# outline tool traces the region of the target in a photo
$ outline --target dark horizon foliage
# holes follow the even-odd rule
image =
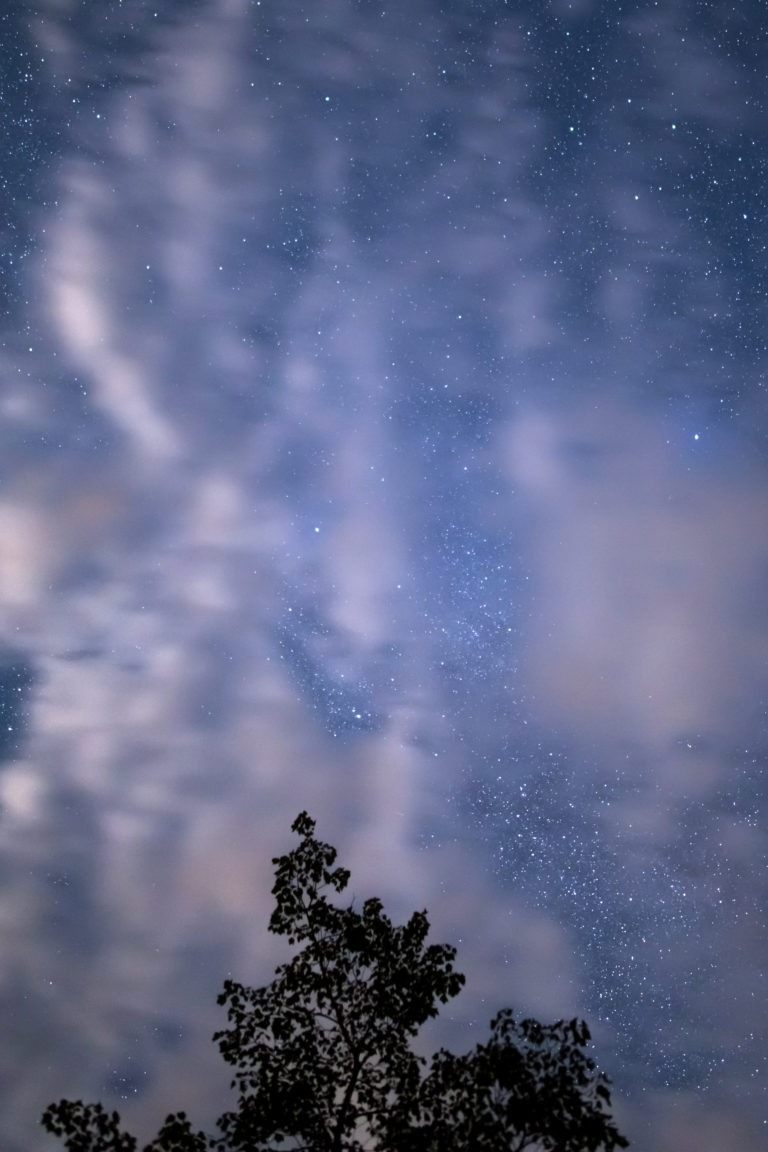
[[[429,927],[426,911],[415,912],[405,925],[393,925],[378,898],[367,899],[360,910],[332,902],[348,885],[350,872],[336,865],[336,849],[314,838],[315,822],[303,811],[291,827],[302,840],[291,852],[276,859],[275,905],[268,927],[300,950],[277,968],[273,982],[258,989],[227,979],[217,1002],[227,1009],[228,1027],[214,1034],[223,1058],[234,1070],[231,1087],[237,1091],[236,1107],[219,1117],[216,1137],[194,1130],[184,1111],[170,1115],[144,1152],[263,1152],[282,1147],[301,1152],[519,1152],[529,1148],[558,1152],[607,1152],[629,1146],[611,1119],[609,1081],[584,1051],[591,1038],[586,1023],[577,1019],[546,1025],[502,1011],[492,1020],[490,1039],[461,1057],[441,1048],[425,1073],[426,1060],[412,1052],[409,1041],[464,984],[464,976],[454,971],[455,947],[426,943]],[[120,1129],[120,1115],[95,1104],[63,1100],[45,1110],[41,1123],[72,1152],[136,1152],[137,1139]]]

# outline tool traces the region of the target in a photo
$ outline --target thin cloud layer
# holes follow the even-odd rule
[[[8,1047],[3,1055],[7,1148],[31,1148],[39,1110],[56,1095],[106,1096],[147,1134],[168,1109],[198,1098],[203,1122],[222,1107],[214,1055],[197,1057],[218,1022],[212,1001],[226,972],[265,981],[279,953],[265,935],[272,856],[286,849],[292,818],[306,807],[352,868],[356,896],[378,893],[398,916],[427,906],[438,938],[457,941],[470,987],[435,1033],[459,1047],[508,1002],[542,1017],[586,1013],[621,1094],[620,1121],[649,1150],[717,1148],[754,1152],[762,1129],[752,1078],[760,1068],[765,837],[760,825],[767,631],[763,606],[768,482],[758,448],[764,409],[732,310],[744,220],[714,231],[690,213],[686,181],[706,131],[721,152],[746,123],[737,76],[683,4],[624,20],[590,41],[591,4],[537,18],[495,10],[381,12],[342,0],[307,13],[288,2],[274,12],[224,0],[153,18],[126,5],[127,40],[106,79],[96,18],[54,3],[43,7],[37,31],[52,85],[76,93],[52,176],[29,292],[36,333],[10,355],[3,408],[7,469],[0,510],[2,640],[35,670],[13,755],[0,773],[0,849],[9,880],[0,907]],[[759,308],[745,287],[744,325],[758,325]]]

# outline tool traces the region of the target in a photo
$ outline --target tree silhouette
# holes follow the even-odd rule
[[[590,1037],[586,1023],[576,1020],[545,1026],[533,1020],[517,1021],[508,1009],[492,1020],[490,1040],[462,1057],[440,1049],[424,1075],[425,1060],[411,1052],[410,1039],[465,982],[453,968],[455,949],[448,945],[426,945],[429,924],[425,912],[415,912],[405,925],[394,926],[376,898],[367,899],[359,912],[334,900],[348,886],[349,871],[335,866],[336,849],[314,838],[315,822],[302,812],[292,826],[301,839],[296,849],[276,859],[275,904],[268,928],[300,948],[290,961],[277,967],[273,983],[257,989],[227,979],[217,1001],[227,1009],[229,1027],[215,1034],[223,1058],[235,1069],[232,1086],[238,1093],[236,1108],[220,1117],[215,1138],[193,1131],[184,1112],[170,1115],[146,1152],[262,1152],[284,1146],[297,1152],[518,1152],[528,1148],[556,1152],[608,1152],[628,1145],[611,1120],[608,1081],[584,1051]],[[63,1100],[48,1107],[41,1120],[46,1130],[62,1138],[69,1152],[136,1152],[136,1139],[121,1130],[119,1114],[106,1112],[101,1105]]]

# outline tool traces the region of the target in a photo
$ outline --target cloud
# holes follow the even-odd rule
[[[578,411],[533,411],[512,424],[504,436],[510,481],[531,510],[530,550],[533,596],[523,642],[525,678],[536,698],[535,712],[586,737],[600,731],[614,746],[642,743],[666,758],[676,739],[704,736],[733,747],[756,716],[764,689],[768,635],[750,607],[768,560],[768,552],[759,529],[768,512],[768,484],[761,472],[749,464],[724,471],[694,458],[699,445],[691,433],[688,453],[671,443],[660,414],[601,398]],[[702,438],[718,439],[717,431],[709,428]],[[701,456],[713,449],[703,442]]]
[[[647,152],[601,155],[572,197],[571,176],[536,186],[546,153],[563,157],[558,116],[529,102],[524,86],[546,66],[517,27],[497,29],[466,66],[441,47],[454,32],[434,11],[385,13],[345,3],[264,12],[222,1],[140,36],[143,84],[113,84],[96,115],[79,115],[52,183],[61,204],[48,218],[34,282],[42,339],[14,365],[41,383],[10,405],[20,444],[51,440],[44,454],[22,456],[0,504],[0,593],[6,637],[22,641],[39,674],[24,754],[0,777],[0,848],[13,881],[3,899],[0,956],[16,1030],[3,1067],[19,1109],[8,1122],[25,1148],[45,1094],[99,1095],[129,1081],[145,1088],[128,1113],[140,1122],[204,1094],[218,1108],[196,1050],[217,1024],[212,1000],[224,971],[267,980],[278,951],[264,933],[273,855],[285,850],[296,811],[307,807],[352,869],[356,895],[380,894],[397,918],[426,905],[438,939],[456,940],[471,984],[442,1033],[452,1045],[510,1001],[543,1018],[583,1011],[595,1021],[601,1051],[629,1070],[657,1143],[721,1137],[733,1105],[702,1106],[711,1081],[694,1077],[743,1043],[759,986],[761,878],[749,874],[765,843],[754,821],[767,641],[764,611],[766,474],[715,421],[693,442],[690,411],[705,411],[709,377],[691,379],[702,327],[729,284],[702,278],[708,259],[693,228],[663,197],[634,199]],[[56,69],[76,80],[91,66],[52,9],[48,43]],[[684,107],[713,92],[697,50]],[[613,149],[635,114],[599,105]],[[661,1078],[698,1085],[699,1120],[677,1087],[642,1095]],[[748,1060],[741,1050],[720,1096],[733,1095]],[[588,3],[555,13],[578,21]]]

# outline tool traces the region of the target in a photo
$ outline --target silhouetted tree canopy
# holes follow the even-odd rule
[[[216,1137],[194,1131],[183,1111],[169,1116],[146,1152],[258,1152],[284,1147],[301,1152],[518,1152],[528,1148],[553,1152],[607,1152],[628,1146],[611,1119],[608,1081],[584,1052],[591,1036],[585,1023],[576,1019],[547,1026],[503,1010],[492,1022],[490,1039],[462,1057],[440,1049],[425,1072],[426,1061],[412,1052],[409,1039],[462,987],[465,978],[454,970],[455,949],[448,945],[426,945],[429,924],[425,912],[415,912],[406,925],[394,926],[375,897],[366,901],[359,912],[333,900],[348,886],[349,871],[335,866],[336,849],[315,839],[315,822],[304,812],[292,824],[301,844],[276,860],[275,905],[268,928],[299,948],[291,960],[277,968],[273,982],[258,990],[228,979],[217,1001],[227,1009],[229,1027],[214,1035],[224,1059],[233,1066],[237,1106],[219,1118]],[[137,1140],[120,1129],[120,1116],[97,1105],[63,1100],[48,1107],[41,1120],[46,1130],[63,1139],[68,1152],[135,1152]]]

